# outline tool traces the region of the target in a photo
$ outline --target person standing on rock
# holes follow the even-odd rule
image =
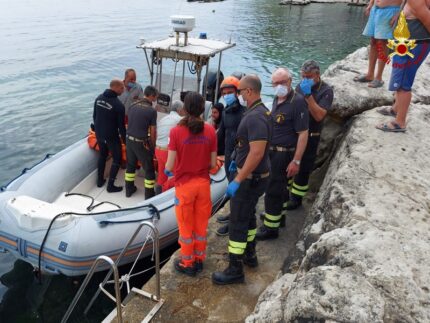
[[[220,88],[221,93],[226,105],[222,113],[220,126],[217,132],[218,142],[218,146],[224,146],[224,152],[222,153],[225,157],[225,165],[224,163],[227,178],[229,181],[233,180],[229,170],[231,161],[231,156],[234,150],[236,143],[236,136],[237,130],[243,115],[246,110],[246,107],[242,106],[239,101],[237,91],[240,80],[234,76],[228,76],[222,81]],[[215,231],[218,236],[224,236],[228,235],[229,223],[228,225],[230,215],[221,215],[217,217],[217,222],[224,224]]]
[[[367,74],[358,76],[354,78],[354,81],[363,83],[367,82],[369,87],[378,88],[383,86],[382,75],[386,64],[386,60],[388,52],[387,43],[387,39],[393,39],[393,35],[392,28],[397,18],[402,0],[371,0],[365,10],[365,14],[369,17],[365,28],[362,35],[370,37],[370,48],[368,62],[368,70]],[[378,63],[377,71],[375,77],[375,71],[376,63]]]
[[[272,83],[274,90],[275,98],[273,103],[271,112],[273,127],[273,135],[270,145],[270,154],[271,174],[265,194],[265,207],[264,224],[259,229],[256,236],[257,240],[277,239],[279,228],[281,226],[283,206],[288,194],[288,180],[295,176],[299,171],[303,154],[306,148],[308,138],[309,116],[308,109],[304,98],[302,94],[298,93],[292,89],[292,76],[288,69],[284,68],[277,68],[272,75]]]
[[[104,91],[104,93],[98,96],[94,103],[93,118],[97,140],[100,150],[100,155],[98,161],[98,169],[97,186],[101,187],[105,184],[104,174],[106,162],[109,152],[112,154],[112,164],[110,170],[109,179],[106,192],[113,193],[121,191],[122,187],[113,185],[120,167],[121,159],[121,143],[120,138],[125,142],[126,131],[124,121],[124,107],[118,98],[124,90],[124,85],[122,81],[118,79],[113,79],[110,83],[110,88]]]
[[[289,200],[285,206],[286,211],[295,209],[301,205],[302,199],[306,194],[309,187],[308,183],[310,174],[313,169],[321,134],[324,119],[331,108],[333,100],[333,89],[327,84],[321,80],[319,64],[313,60],[308,60],[303,63],[301,70],[302,81],[296,88],[296,92],[303,95],[307,104],[309,115],[309,135],[306,149],[303,155],[300,167],[298,174],[294,177],[289,196]]]
[[[406,24],[410,33],[409,39],[415,40],[416,47],[409,50],[414,56],[413,58],[408,55],[401,56],[396,54],[393,58],[393,67],[389,87],[389,91],[395,91],[396,95],[396,99],[394,105],[387,109],[378,110],[381,114],[395,117],[395,120],[377,125],[376,128],[387,132],[406,132],[406,117],[411,101],[412,95],[411,91],[417,71],[430,52],[430,0],[409,0],[406,3],[398,23]]]
[[[271,138],[272,129],[270,113],[261,100],[261,92],[262,84],[257,75],[247,75],[241,79],[237,92],[245,102],[248,109],[244,114],[237,130],[235,151],[230,166],[230,170],[235,178],[229,183],[226,193],[226,197],[231,197],[228,250],[229,254],[229,265],[224,271],[212,273],[212,283],[220,285],[239,283],[244,282],[243,264],[253,267],[258,267],[258,261],[255,248],[256,223],[255,210],[258,200],[265,191],[270,174],[269,145]]]
[[[179,124],[170,131],[168,150],[168,157],[165,169],[165,174],[170,177],[175,175],[175,211],[179,229],[180,259],[174,260],[174,268],[179,272],[190,276],[194,276],[203,269],[203,262],[206,256],[207,232],[207,227],[212,208],[210,189],[210,183],[209,170],[216,166],[217,150],[217,140],[215,130],[212,126],[202,120],[200,116],[204,111],[205,102],[203,97],[196,92],[189,92],[185,97],[184,101],[185,117],[180,120]]]

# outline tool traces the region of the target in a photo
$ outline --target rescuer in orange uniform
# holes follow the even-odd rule
[[[209,170],[216,166],[217,148],[217,140],[214,128],[202,120],[200,116],[204,111],[204,98],[196,92],[190,92],[185,96],[184,105],[186,116],[170,132],[168,151],[168,157],[164,173],[169,177],[174,176],[172,172],[174,168],[176,198],[175,196],[175,209],[179,230],[179,241],[181,258],[174,261],[174,266],[177,271],[192,276],[203,269],[203,264],[206,254],[206,243],[207,227],[212,207],[210,192],[210,185]]]

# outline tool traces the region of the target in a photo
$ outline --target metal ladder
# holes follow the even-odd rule
[[[85,310],[84,313],[86,316],[90,309],[102,290],[111,300],[115,301],[117,305],[115,310],[107,317],[112,319],[116,314],[118,322],[122,323],[122,307],[126,306],[121,303],[120,286],[120,282],[126,282],[128,295],[126,299],[132,299],[128,297],[130,293],[136,293],[145,297],[157,303],[146,316],[142,322],[149,322],[163,305],[164,301],[160,296],[160,267],[159,244],[159,231],[153,223],[148,221],[141,221],[139,225],[118,257],[115,262],[110,258],[106,256],[99,256],[94,263],[87,275],[83,283],[74,298],[62,320],[61,323],[65,323],[68,319],[92,276],[99,262],[103,260],[109,263],[111,268],[105,277],[102,283],[99,284],[99,288],[94,295]],[[154,295],[134,287],[130,289],[129,280],[131,274],[148,239],[145,240],[137,256],[129,273],[119,278],[118,270],[117,268],[121,260],[136,237],[144,226],[149,227],[154,236],[152,239],[154,248],[155,258],[156,290],[156,294]],[[112,273],[114,274],[115,296],[114,298],[104,287]]]

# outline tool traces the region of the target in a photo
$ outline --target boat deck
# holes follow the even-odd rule
[[[144,178],[140,176],[141,172],[137,170],[135,184],[137,186],[137,190],[131,197],[127,198],[125,195],[125,181],[124,179],[125,169],[120,169],[117,176],[115,183],[116,186],[123,186],[122,192],[112,193],[107,192],[107,180],[104,186],[99,188],[96,184],[97,178],[97,169],[88,176],[71,191],[71,193],[78,193],[87,195],[93,197],[98,202],[107,201],[118,205],[122,208],[133,207],[145,200],[144,191]],[[107,179],[110,168],[110,160],[106,166],[107,176],[104,177]]]

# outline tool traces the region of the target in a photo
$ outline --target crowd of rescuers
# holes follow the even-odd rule
[[[286,211],[298,208],[307,192],[309,176],[313,169],[324,119],[331,108],[334,90],[321,79],[319,63],[310,59],[301,65],[301,81],[294,90],[292,86],[293,76],[287,68],[281,67],[274,70],[271,77],[274,94],[273,104],[266,106],[261,99],[262,84],[258,75],[229,76],[221,82],[220,93],[224,102],[213,105],[208,120],[202,118],[205,108],[205,99],[197,92],[188,92],[183,101],[173,101],[170,113],[157,122],[157,113],[154,107],[158,94],[156,87],[148,86],[143,90],[136,82],[135,70],[127,69],[124,81],[117,79],[112,80],[109,88],[96,99],[94,107],[94,121],[96,134],[100,149],[97,184],[100,188],[105,182],[103,175],[107,154],[111,151],[113,161],[109,176],[107,192],[118,192],[123,188],[113,185],[121,163],[121,142],[126,143],[127,165],[125,176],[126,197],[136,192],[135,180],[136,162],[140,160],[144,173],[145,198],[149,198],[160,192],[175,187],[175,210],[179,231],[180,257],[174,261],[174,268],[179,272],[193,277],[202,270],[206,254],[207,225],[212,210],[209,170],[216,165],[217,155],[224,155],[224,166],[229,183],[225,194],[230,203],[230,214],[218,217],[218,221],[225,224],[221,233],[229,236],[228,246],[229,262],[225,270],[211,274],[213,283],[220,285],[245,282],[243,266],[257,267],[256,241],[278,238],[280,227],[285,226]],[[261,216],[264,222],[257,230],[256,207],[259,198],[264,195],[265,212]],[[157,183],[153,161],[155,153],[158,162]],[[128,121],[127,128],[124,121],[127,115]]]

